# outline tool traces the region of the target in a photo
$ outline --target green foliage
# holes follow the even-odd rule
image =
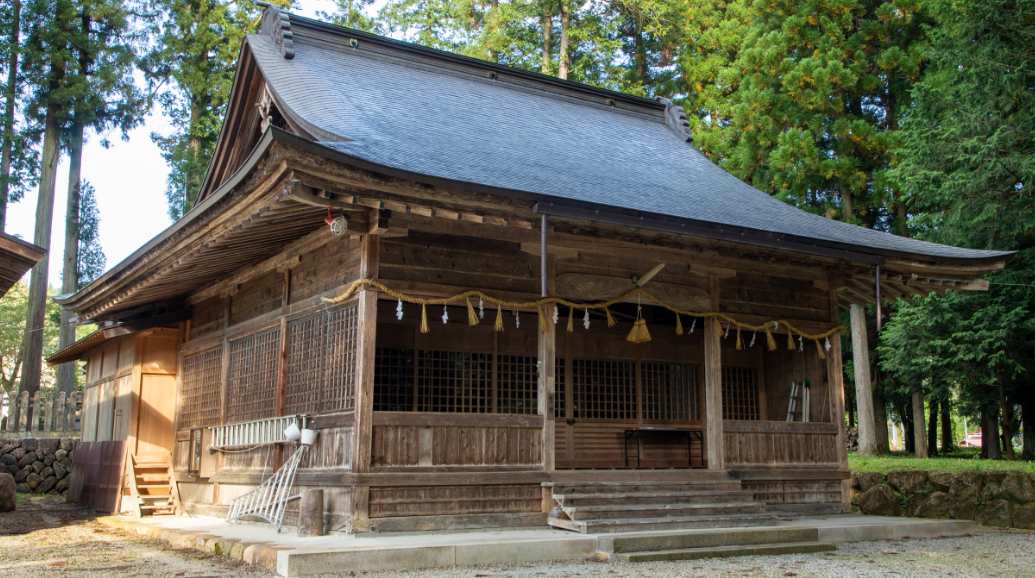
[[[100,221],[94,187],[88,182],[84,180],[81,185],[80,190],[78,258],[77,265],[77,279],[79,288],[84,287],[103,273],[106,267],[106,257],[100,244],[99,233],[99,227]]]
[[[955,473],[967,471],[1019,471],[1035,473],[1035,462],[981,460],[975,455],[959,458],[915,458],[903,452],[896,452],[892,455],[875,457],[863,456],[853,453],[848,455],[849,469],[853,472],[872,472],[887,473],[893,471],[909,471],[913,470],[928,471],[943,471]]]
[[[28,303],[28,284],[19,280],[0,300],[0,390],[8,393],[17,392],[23,364],[23,350],[25,334],[26,314]],[[44,356],[57,351],[59,335],[58,324],[52,321],[60,316],[59,307],[52,299],[47,299],[46,321],[44,328]],[[53,384],[53,372],[44,365],[43,386]],[[47,295],[55,295],[54,291],[50,288]]]
[[[168,88],[156,98],[164,113],[172,119],[175,131],[167,136],[152,132],[151,138],[159,147],[170,168],[166,192],[170,217],[176,220],[192,207],[196,200],[213,152],[225,112],[243,36],[258,31],[261,8],[250,2],[207,0],[153,0],[154,19],[150,32],[156,39],[156,47],[142,59],[141,65],[152,86]],[[276,4],[287,6],[288,2],[277,0]]]

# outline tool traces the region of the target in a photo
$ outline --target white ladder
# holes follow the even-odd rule
[[[301,494],[290,495],[298,467],[303,456],[308,449],[309,445],[300,445],[283,466],[270,478],[253,490],[235,499],[229,509],[226,519],[227,523],[235,523],[245,516],[253,516],[266,520],[280,533],[287,502],[301,497]]]
[[[809,413],[811,404],[810,391],[810,382],[806,380],[792,382],[788,409],[786,421],[791,422],[795,421],[795,415],[800,413],[802,417],[801,422],[809,422]],[[801,402],[802,410],[797,410],[799,400]]]

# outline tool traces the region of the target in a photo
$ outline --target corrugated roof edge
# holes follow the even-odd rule
[[[303,27],[343,37],[342,48],[349,48],[347,40],[353,38],[365,42],[370,42],[399,52],[423,55],[432,58],[443,65],[451,65],[505,73],[512,76],[529,80],[541,85],[572,91],[580,92],[590,96],[618,101],[660,112],[665,111],[665,105],[652,99],[640,97],[518,68],[402,41],[350,28],[327,23],[291,14],[291,31],[295,41],[305,39]]]

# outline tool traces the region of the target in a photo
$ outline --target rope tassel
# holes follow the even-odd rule
[[[567,325],[567,331],[569,332],[573,332],[573,316],[574,310],[573,308],[569,308],[569,317]]]
[[[636,320],[630,332],[627,337],[627,340],[634,343],[644,343],[650,341],[651,339],[645,320],[641,318]]]
[[[680,336],[684,335],[684,330],[681,321],[681,317],[679,313],[676,313],[676,336]]]
[[[614,327],[616,324],[616,322],[612,316],[610,311],[609,311],[608,307],[605,306],[604,308],[607,320],[608,327]]]
[[[788,350],[794,350],[795,348],[793,337],[793,333],[789,328],[788,333]]]
[[[545,332],[548,328],[547,319],[542,307],[538,305],[537,310],[540,330]]]
[[[429,333],[429,329],[427,319],[426,308],[426,304],[422,304],[422,316],[420,329],[421,333]]]
[[[720,321],[717,319],[713,318],[714,322],[713,325],[715,329],[715,332],[719,339],[723,339],[723,330]]]
[[[468,314],[469,318],[468,321],[470,326],[476,326],[479,322],[479,318],[469,298],[465,301],[467,302]]]
[[[823,348],[818,339],[815,340],[815,342],[819,356],[820,359],[826,359],[826,356],[823,350]]]
[[[765,330],[766,337],[768,349],[771,351],[775,351],[777,348],[777,344],[771,332],[767,327]]]
[[[743,344],[741,338],[741,330],[739,324],[737,328],[736,341],[736,349],[738,350],[742,350],[743,348]]]
[[[498,310],[497,317],[495,325],[495,331],[502,331],[504,330],[501,305],[498,304]]]

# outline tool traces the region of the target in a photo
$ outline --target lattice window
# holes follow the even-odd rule
[[[353,305],[294,321],[288,325],[288,359],[285,412],[289,415],[354,409],[355,374],[357,341],[357,308]]]
[[[641,367],[642,411],[644,420],[700,420],[699,398],[700,371],[698,366],[642,362]]]
[[[417,376],[418,402],[418,411],[427,412],[444,412],[487,413],[491,411],[492,393],[492,354],[464,352],[423,350],[419,352]]]
[[[179,427],[184,429],[220,424],[220,392],[223,348],[219,347],[207,351],[187,356],[183,360],[182,389]]]
[[[585,419],[630,420],[636,419],[635,363],[626,362],[588,360],[573,360],[573,406],[575,417]]]
[[[373,411],[415,411],[414,368],[414,351],[410,349],[377,348],[375,356]]]
[[[280,333],[278,328],[230,342],[230,376],[228,388],[227,410],[229,423],[272,417],[276,411],[276,396]]]
[[[556,358],[555,379],[555,418],[566,418],[566,385],[565,370],[566,366],[564,358]]]
[[[515,414],[538,414],[538,408],[538,358],[534,356],[498,355],[497,401],[497,412]]]
[[[355,399],[358,338],[358,307],[353,305],[329,311],[325,314],[326,324],[326,333],[324,387],[321,411],[352,410],[355,406]]]
[[[758,379],[757,369],[753,368],[731,367],[722,367],[722,395],[723,419],[732,420],[759,420]]]

